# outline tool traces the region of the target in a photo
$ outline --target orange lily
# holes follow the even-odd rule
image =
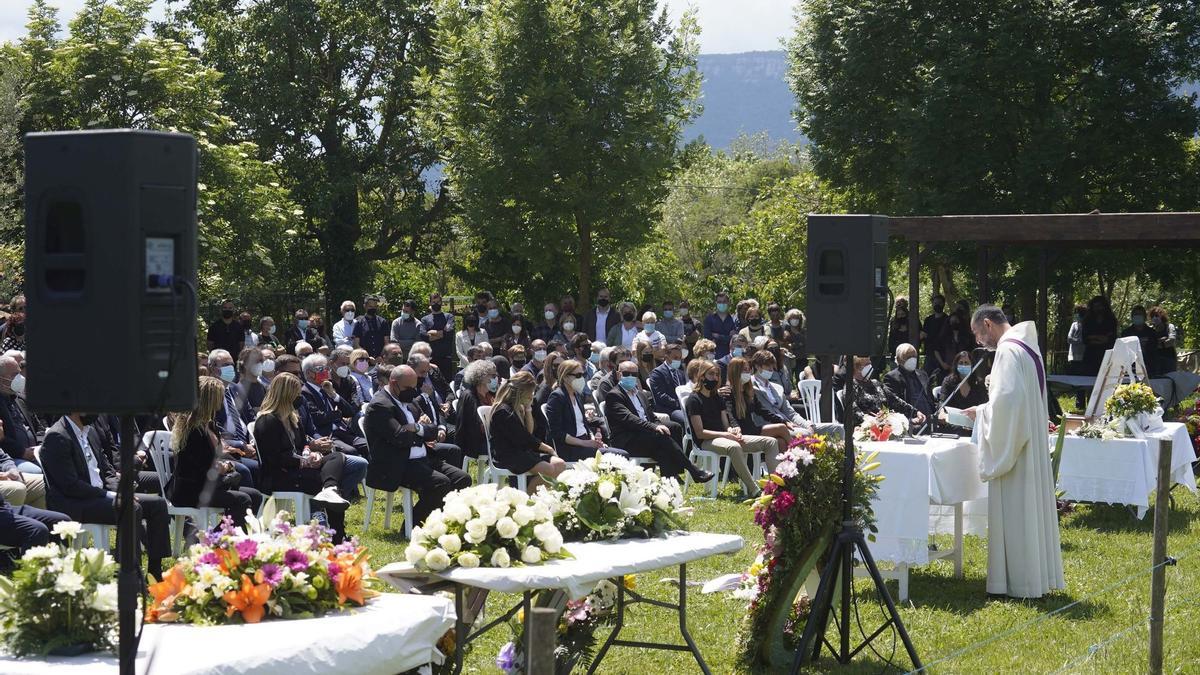
[[[363,589],[362,569],[361,565],[353,565],[343,568],[335,584],[339,604],[344,604],[347,599],[353,600],[361,606],[365,604]]]
[[[149,591],[154,601],[147,614],[147,621],[153,622],[161,620],[165,621],[175,618],[175,613],[163,611],[172,608],[175,598],[187,592],[188,586],[183,569],[177,565],[173,567],[163,576],[162,580],[149,586]]]
[[[246,623],[258,623],[263,618],[265,611],[265,605],[270,596],[271,589],[267,583],[254,584],[248,575],[242,574],[241,590],[224,592],[223,599],[227,604],[226,615],[230,618],[237,610],[241,612],[243,619]]]
[[[240,558],[236,550],[220,548],[215,551],[220,560],[220,568],[223,574],[228,574],[240,564]]]

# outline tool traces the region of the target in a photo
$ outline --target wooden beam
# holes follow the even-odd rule
[[[1187,242],[1200,245],[1200,212],[1171,213],[1055,214],[980,215],[891,217],[888,222],[890,234],[921,242],[952,241],[978,241],[1020,243],[1080,242],[1085,243],[1112,242],[1133,242],[1143,246],[1146,242]]]

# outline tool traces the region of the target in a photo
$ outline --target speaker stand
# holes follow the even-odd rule
[[[136,428],[133,415],[122,415],[120,421],[120,444],[121,470],[116,501],[119,576],[118,581],[118,607],[119,669],[120,675],[135,675],[135,665],[140,635],[136,632],[135,620],[138,596],[144,583],[138,551],[138,529],[134,499],[136,471],[134,455]]]
[[[842,526],[831,546],[816,595],[799,644],[795,651],[791,674],[796,675],[803,665],[818,658],[823,645],[827,647],[839,663],[846,664],[856,655],[866,648],[890,626],[894,626],[904,645],[915,670],[923,667],[867,545],[863,532],[854,520],[852,513],[852,493],[856,458],[853,444],[854,368],[853,355],[846,355],[846,378],[843,403],[844,446],[845,452],[842,480]],[[852,590],[854,578],[854,558],[856,553],[867,570],[886,608],[887,620],[857,646],[851,649]],[[832,614],[836,623],[840,643],[835,647],[825,637]],[[840,588],[840,611],[835,611],[833,605],[835,590]]]

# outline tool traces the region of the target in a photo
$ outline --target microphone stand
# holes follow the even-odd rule
[[[937,418],[947,405],[950,400],[959,392],[964,384],[969,380],[984,361],[984,358],[979,358],[975,363],[970,372],[963,378],[955,389],[950,395],[945,397],[941,405],[935,410],[933,414],[919,430],[914,436],[918,435],[933,424],[933,420]]]

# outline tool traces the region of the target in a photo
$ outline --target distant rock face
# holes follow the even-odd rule
[[[698,66],[704,78],[701,101],[704,107],[702,115],[685,130],[685,140],[689,141],[702,135],[713,149],[726,149],[739,134],[767,132],[771,140],[797,142],[803,139],[792,117],[795,99],[786,82],[787,59],[785,51],[775,51],[699,55]]]

